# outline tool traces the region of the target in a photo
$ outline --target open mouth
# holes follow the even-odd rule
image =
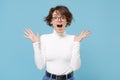
[[[61,25],[57,25],[58,28],[59,26],[59,28],[63,26],[62,23]]]

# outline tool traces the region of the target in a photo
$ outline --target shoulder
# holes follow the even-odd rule
[[[66,37],[70,40],[74,41],[74,37],[76,36],[69,34],[67,34]]]
[[[74,38],[76,36],[69,34],[65,35],[70,38]]]
[[[40,36],[41,39],[45,39],[50,37],[52,34],[44,34]]]
[[[40,36],[40,39],[41,43],[46,43],[46,39],[47,41],[48,39],[51,34],[44,34]]]

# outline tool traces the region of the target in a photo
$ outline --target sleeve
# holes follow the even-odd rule
[[[75,70],[76,72],[77,68],[78,70],[81,64],[80,53],[80,43],[76,41],[73,43],[72,54],[72,56],[70,66],[74,72]]]
[[[38,69],[42,70],[45,66],[45,44],[43,36],[42,37],[41,35],[40,40],[41,41],[33,43],[34,54],[35,62],[36,65]]]

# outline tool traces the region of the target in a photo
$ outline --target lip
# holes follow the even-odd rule
[[[56,30],[58,31],[59,32],[63,31],[64,30],[60,28]]]
[[[64,29],[61,27],[57,27],[57,30],[62,31]]]
[[[64,26],[62,24],[58,24],[57,26],[58,28],[62,28]]]

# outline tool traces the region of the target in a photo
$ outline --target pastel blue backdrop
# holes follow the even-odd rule
[[[120,0],[0,0],[0,80],[41,80],[45,72],[45,69],[41,71],[39,71],[36,67],[34,62],[34,58],[33,47],[31,41],[25,38],[24,39],[23,33],[25,28],[30,28],[36,33],[40,33],[40,35],[52,32],[52,28],[46,25],[46,24],[43,20],[43,18],[47,15],[50,8],[55,6],[58,5],[64,5],[68,7],[73,14],[74,18],[74,19],[70,27],[67,28],[66,32],[70,34],[74,34],[79,35],[82,30],[87,29],[91,31],[92,33],[89,37],[83,40],[81,44],[81,58],[82,62],[81,67],[78,71],[75,72],[75,79],[78,80],[120,80]]]

